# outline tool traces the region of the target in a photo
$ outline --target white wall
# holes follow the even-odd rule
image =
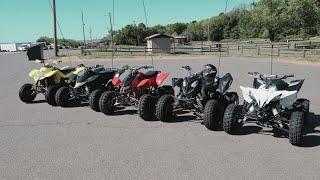
[[[17,44],[15,43],[8,44],[10,43],[6,44],[0,44],[0,47],[1,51],[14,52],[18,51],[17,50]]]

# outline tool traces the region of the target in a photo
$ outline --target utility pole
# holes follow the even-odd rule
[[[86,44],[85,31],[85,27],[84,20],[83,11],[81,11],[82,22],[83,32],[83,38],[84,46],[84,50],[86,48]]]
[[[111,13],[109,12],[110,27],[111,39],[112,53],[112,69],[113,67],[114,62],[113,64],[114,61],[114,50],[113,35],[113,27],[111,17]]]
[[[89,30],[91,42],[91,45],[93,41],[92,36],[92,30],[90,26]]]
[[[54,56],[57,57],[58,55],[58,49],[57,42],[58,44],[57,37],[57,27],[56,12],[56,2],[57,1],[53,0],[52,1],[53,9],[52,7],[53,13],[53,31],[54,47]]]
[[[208,42],[210,42],[210,23],[208,23]]]
[[[114,0],[113,1],[113,10],[112,14],[113,12],[112,17],[112,23],[114,26],[114,19],[115,15],[114,17],[114,11],[115,7]]]

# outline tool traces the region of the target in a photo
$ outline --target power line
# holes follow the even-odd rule
[[[66,40],[65,39],[60,23],[59,21],[56,17],[54,18],[58,26],[59,31],[62,38],[62,39]],[[51,7],[52,11],[55,11],[55,9],[51,3],[51,2],[52,1],[48,0],[49,6]],[[67,56],[69,57],[70,63],[71,65],[70,52],[69,54],[69,49],[67,49]],[[56,41],[55,46],[57,46],[56,42],[57,43]]]
[[[148,22],[146,9],[145,5],[144,0],[142,0],[143,7],[144,9],[144,13],[145,19],[146,27],[148,27]]]

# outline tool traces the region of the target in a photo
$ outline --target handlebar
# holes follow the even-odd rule
[[[144,65],[146,66],[141,66],[129,68],[132,70],[139,71],[137,70],[146,69],[150,69],[154,67],[152,66]]]
[[[187,70],[187,71],[191,71],[193,69],[189,66],[183,66],[180,68]]]
[[[284,79],[292,77],[294,77],[294,74],[284,75],[271,75],[261,74],[257,72],[248,72],[249,75],[254,77],[257,78],[264,80],[273,79]]]

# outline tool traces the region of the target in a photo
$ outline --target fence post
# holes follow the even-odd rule
[[[280,57],[280,46],[278,46],[278,57]]]
[[[306,55],[306,50],[303,50],[303,56],[305,59]]]
[[[203,46],[201,46],[201,55],[203,55]]]
[[[243,52],[244,46],[242,45],[241,52],[243,55]]]
[[[257,48],[257,55],[260,55],[260,45],[258,45]]]
[[[210,44],[209,46],[209,52],[213,51],[212,50],[212,48]]]
[[[227,45],[227,54],[230,55],[229,49],[229,45]]]

